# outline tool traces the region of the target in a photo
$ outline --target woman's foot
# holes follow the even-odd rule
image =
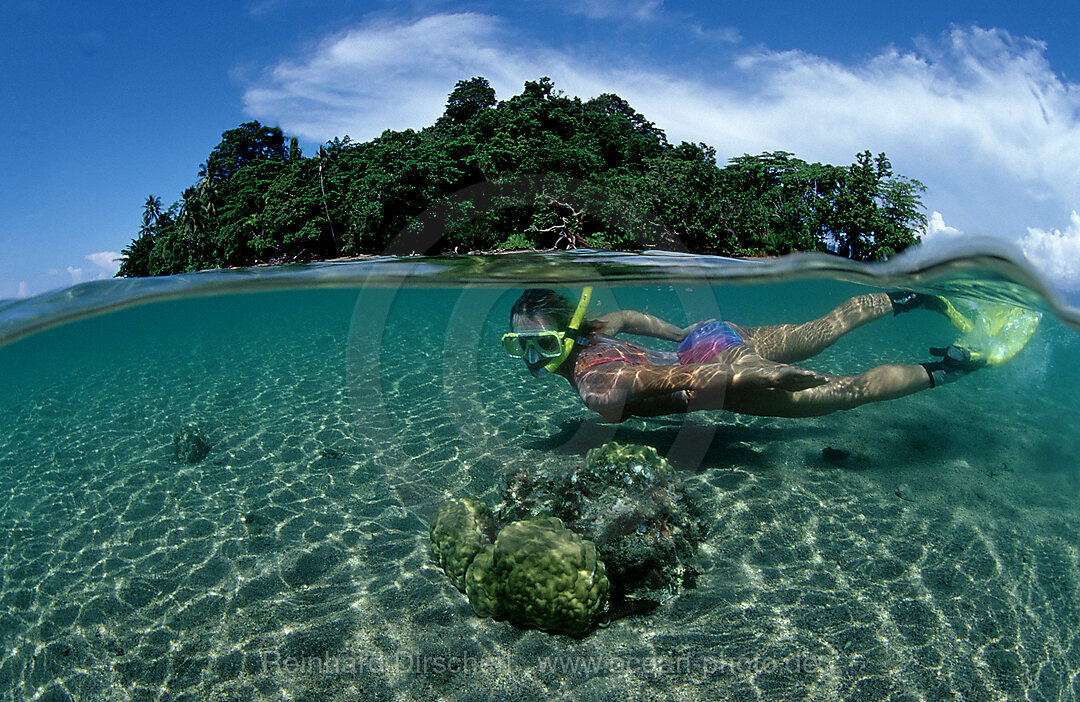
[[[985,360],[975,360],[968,349],[954,345],[943,348],[930,348],[930,354],[941,357],[940,361],[920,364],[927,372],[930,378],[932,387],[955,381],[965,375],[986,365]]]
[[[887,294],[892,303],[894,315],[920,308],[931,310],[947,315],[945,300],[939,296],[907,291],[892,291]]]

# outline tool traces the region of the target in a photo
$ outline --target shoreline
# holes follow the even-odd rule
[[[421,253],[399,254],[363,254],[330,258],[322,258],[260,261],[246,266],[231,266],[223,268],[201,269],[192,272],[202,272],[220,270],[241,270],[247,268],[258,268],[297,264],[322,263],[343,263],[364,261],[389,257],[449,257],[494,256],[524,254],[544,254],[581,252],[645,254],[657,251],[669,251],[661,249],[623,250],[605,249],[541,249],[533,248],[531,249],[505,249],[471,250],[467,252],[446,252],[434,254]],[[773,261],[781,259],[785,256],[739,256],[731,254],[703,253],[688,251],[687,254],[697,256],[708,256],[745,261]],[[821,252],[794,252],[798,253],[823,253]]]

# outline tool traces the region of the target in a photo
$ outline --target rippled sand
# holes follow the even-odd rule
[[[163,324],[158,307],[137,309],[26,339],[0,351],[16,374],[0,387],[5,434],[0,437],[0,692],[14,698],[104,700],[389,699],[961,699],[1073,699],[1080,662],[1080,486],[1076,477],[1077,406],[1051,402],[1018,406],[1017,385],[1030,380],[1031,367],[1000,368],[906,400],[812,420],[739,418],[721,413],[612,426],[596,423],[561,384],[542,385],[491,350],[457,340],[437,323],[412,329],[398,318],[378,336],[353,319],[355,292],[242,300],[235,317],[223,318],[214,301],[188,301]],[[478,618],[433,562],[428,548],[426,519],[445,495],[472,495],[494,503],[501,472],[523,462],[568,466],[610,438],[653,445],[670,456],[714,516],[698,557],[699,585],[649,615],[620,619],[580,640],[516,628],[507,622]],[[208,458],[192,466],[175,461],[171,432],[189,420],[200,424],[214,445]],[[866,353],[848,348],[821,361],[834,367],[867,363]],[[137,337],[149,328],[158,342],[152,354]]]

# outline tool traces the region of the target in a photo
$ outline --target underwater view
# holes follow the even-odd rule
[[[1074,310],[1023,269],[993,256],[910,261],[872,268],[821,256],[754,263],[701,256],[568,253],[436,258],[406,257],[97,282],[0,307],[0,695],[9,700],[525,700],[548,699],[943,700],[1076,699],[1080,664],[1080,336]],[[637,310],[684,329],[707,320],[728,320],[743,329],[816,320],[855,296],[910,290],[950,305],[888,314],[857,327],[797,366],[825,375],[855,375],[886,364],[929,364],[949,377],[906,395],[814,417],[777,417],[712,409],[608,422],[555,373],[532,373],[515,349],[510,309],[529,288],[553,288],[591,320],[620,310]],[[940,352],[954,343],[984,360],[954,375]],[[677,341],[624,334],[636,346],[674,356]]]

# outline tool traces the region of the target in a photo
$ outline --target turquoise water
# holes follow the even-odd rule
[[[12,699],[146,700],[408,699],[1074,699],[1080,668],[1080,474],[1078,470],[1080,339],[1054,290],[993,258],[934,261],[876,271],[811,263],[736,264],[696,257],[584,256],[479,259],[400,259],[93,284],[0,309],[0,520],[0,693]],[[721,412],[604,425],[559,378],[535,379],[500,349],[510,306],[524,287],[539,282],[575,294],[584,281],[597,285],[591,315],[621,308],[642,309],[680,325],[717,316],[751,326],[818,317],[851,295],[900,286],[1019,301],[1048,312],[1027,348],[1010,363],[913,396],[814,419],[756,418]],[[703,499],[708,532],[697,553],[698,583],[649,614],[618,619],[580,639],[517,628],[509,622],[479,618],[434,562],[426,535],[432,514],[449,495],[497,501],[499,479],[520,466],[561,469],[581,463],[586,451],[611,439],[656,447]],[[882,363],[929,361],[927,347],[949,344],[958,332],[937,314],[918,311],[863,326],[804,366],[831,373],[854,373]],[[210,453],[194,464],[176,459],[173,434],[192,423],[206,435]]]

